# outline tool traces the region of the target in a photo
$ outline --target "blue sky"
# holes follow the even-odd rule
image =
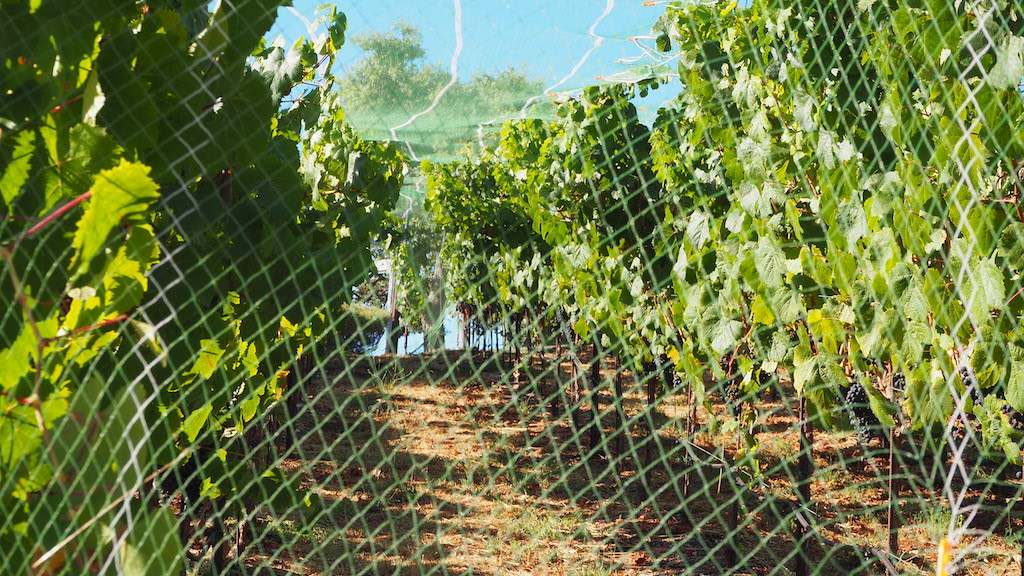
[[[460,80],[467,80],[476,73],[495,72],[512,66],[556,91],[576,89],[599,82],[598,77],[625,71],[638,64],[653,63],[633,38],[649,35],[651,27],[664,10],[663,2],[652,8],[639,0],[360,0],[338,3],[338,9],[348,16],[349,34],[375,30],[388,30],[399,19],[420,28],[428,60],[449,69],[455,62]],[[277,23],[268,36],[271,40],[281,34],[289,41],[308,34],[301,16],[313,21],[319,0],[294,0],[294,8],[282,9]],[[361,51],[350,42],[342,49],[339,60],[343,68],[361,57]],[[642,104],[653,109],[673,95],[666,91]],[[461,9],[461,50],[456,59],[457,37],[456,5]],[[640,43],[653,48],[653,40],[640,38]]]

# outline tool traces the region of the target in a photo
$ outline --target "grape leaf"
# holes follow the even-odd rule
[[[210,415],[213,410],[212,404],[207,404],[190,412],[182,424],[182,430],[186,435],[189,442],[194,442],[206,424]]]
[[[251,65],[252,69],[258,72],[266,81],[271,89],[271,96],[275,105],[279,104],[283,97],[289,93],[293,85],[301,79],[304,71],[299,52],[295,50],[287,51],[279,46],[273,46],[265,56],[255,59]]]
[[[1002,308],[1006,298],[1003,273],[992,260],[989,259],[978,263],[974,266],[965,270],[967,276],[961,288],[963,292],[965,308],[970,311],[976,322],[981,322],[989,316],[989,310],[993,308]]]
[[[178,523],[169,506],[137,510],[128,537],[123,540],[119,552],[121,573],[125,576],[144,576],[152,574],[177,574],[184,570],[184,555],[181,541],[178,535]]]
[[[147,210],[151,202],[158,197],[157,186],[149,177],[150,169],[142,164],[132,163],[122,159],[120,165],[112,169],[102,171],[96,178],[91,191],[91,197],[83,215],[79,222],[72,244],[76,252],[72,269],[77,270],[76,275],[86,272],[90,262],[102,249],[112,231],[123,222],[132,222]]]
[[[15,135],[13,152],[9,163],[0,176],[0,198],[3,202],[0,207],[12,206],[22,187],[29,178],[35,145],[36,131],[26,130]]]
[[[333,19],[328,27],[328,31],[332,45],[336,49],[340,48],[346,42],[347,18],[344,12],[337,12],[332,15]],[[332,10],[336,10],[336,7],[332,7]]]

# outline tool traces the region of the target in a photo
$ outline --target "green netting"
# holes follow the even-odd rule
[[[1023,571],[1024,217],[1019,205],[1024,181],[1024,14],[1014,2],[680,2],[352,3],[336,7],[268,0],[0,1],[0,440],[0,574],[402,574],[624,576],[663,574],[1008,574]]]

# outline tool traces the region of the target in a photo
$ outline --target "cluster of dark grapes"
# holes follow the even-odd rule
[[[901,372],[893,374],[892,379],[892,386],[894,390],[899,391],[905,391],[906,387],[906,377],[904,373]]]
[[[772,386],[772,382],[776,375],[775,373],[762,368],[758,370],[758,376],[759,388],[758,392],[764,400],[778,400],[778,389]]]
[[[646,380],[654,376],[657,372],[657,364],[653,361],[643,361],[641,364],[641,370]]]
[[[847,411],[852,425],[864,443],[868,444],[872,438],[878,438],[884,446],[889,442],[882,431],[882,425],[870,407],[867,391],[862,383],[856,382],[850,386],[845,397]]]
[[[199,502],[203,478],[197,463],[197,455],[194,454],[180,466],[170,468],[163,473],[155,477],[153,483],[159,492],[159,497],[162,502],[167,502],[180,492],[183,500],[182,509],[195,505]]]
[[[741,411],[742,403],[742,392],[741,390],[742,378],[740,374],[736,373],[736,361],[731,353],[719,359],[719,366],[725,374],[724,378],[721,382],[723,398],[730,412],[735,415]]]
[[[1001,411],[1007,418],[1011,427],[1016,431],[1020,432],[1024,432],[1024,414],[1021,413],[1008,404],[1004,403],[1001,408]]]
[[[951,429],[951,438],[955,444],[959,444],[963,442],[966,437],[966,426],[962,418],[956,418]]]
[[[658,378],[666,387],[666,389],[678,389],[683,385],[682,378],[675,369],[670,359],[667,355],[662,355],[651,361],[645,361],[641,363],[641,369],[646,379]]]
[[[684,384],[683,381],[682,375],[673,368],[671,376],[671,384],[673,388],[677,390],[682,388]]]
[[[977,380],[972,370],[966,366],[960,366],[958,369],[958,373],[968,393],[969,393],[974,404],[980,404],[980,388]]]

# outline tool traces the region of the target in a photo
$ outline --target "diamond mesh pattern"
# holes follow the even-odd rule
[[[410,19],[382,31],[348,27],[391,9],[369,3],[318,9],[271,0],[26,1],[0,1],[0,344],[0,572],[14,574],[404,574],[622,576],[665,574],[1009,574],[1021,571],[1024,411],[1024,217],[1019,206],[1024,175],[1024,12],[1007,1],[681,3],[607,1],[574,15],[559,8],[512,22],[483,19],[460,1],[407,9]],[[548,79],[531,77],[531,65],[467,74],[485,23],[507,48],[546,42],[571,58]],[[436,20],[454,25],[451,61],[432,63],[423,35]],[[273,36],[296,16],[308,31],[293,44]],[[630,52],[618,62],[601,62],[610,44]],[[641,8],[650,17],[634,31],[626,16]]]

